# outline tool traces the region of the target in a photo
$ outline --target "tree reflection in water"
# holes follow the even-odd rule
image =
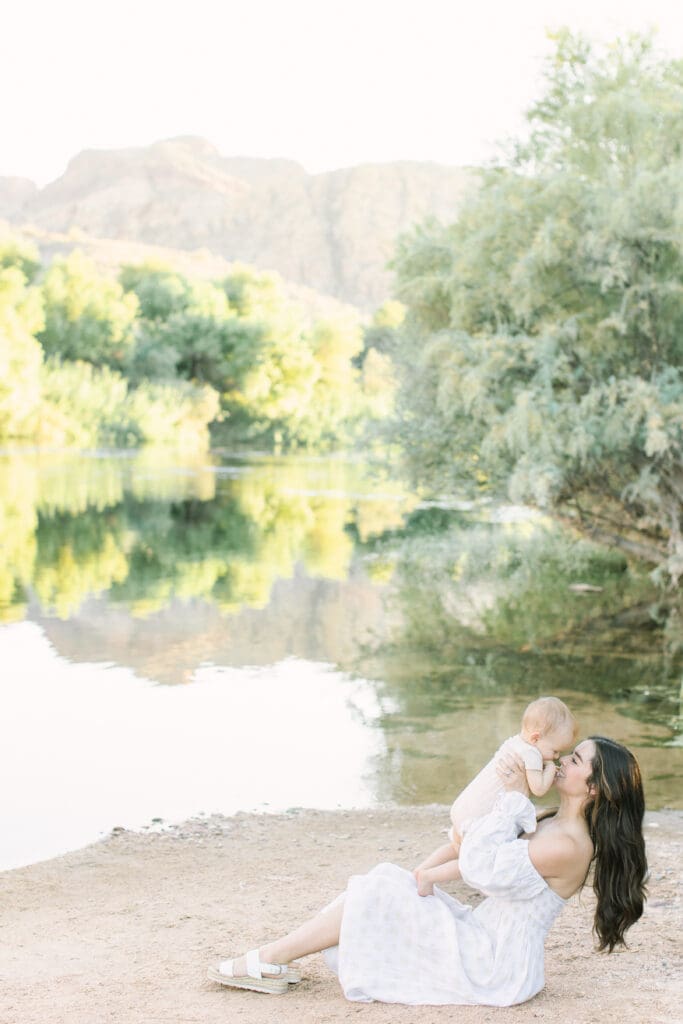
[[[192,681],[200,665],[267,665],[292,656],[333,664],[373,681],[381,708],[367,728],[381,729],[386,742],[375,766],[379,796],[401,801],[446,800],[484,762],[503,736],[515,730],[525,701],[543,691],[563,695],[580,717],[582,732],[610,732],[636,747],[647,775],[649,799],[660,805],[680,798],[682,769],[680,740],[681,614],[672,598],[657,591],[646,570],[527,510],[491,506],[427,507],[390,480],[372,477],[361,464],[340,460],[198,457],[183,459],[159,450],[86,456],[33,451],[0,456],[0,619],[6,623],[29,617],[41,622],[61,655],[76,661],[106,660],[161,682]]]

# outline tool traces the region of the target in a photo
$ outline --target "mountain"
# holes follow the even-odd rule
[[[18,177],[0,177],[0,217],[7,218],[12,218],[33,200],[38,193],[38,187],[30,180]]]
[[[146,147],[101,151],[85,150],[72,159],[63,175],[41,190],[22,179],[0,178],[0,214],[15,224],[31,224],[51,233],[71,233],[78,228],[90,237],[130,241],[186,250],[206,249],[223,258],[279,271],[286,279],[365,309],[373,309],[391,294],[391,276],[386,267],[398,235],[429,215],[452,221],[467,191],[476,181],[476,171],[420,162],[369,164],[313,175],[291,160],[223,156],[208,141],[189,136],[158,142]]]

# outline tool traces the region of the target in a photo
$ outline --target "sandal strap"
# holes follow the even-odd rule
[[[219,962],[218,969],[219,973],[224,975],[227,977],[234,977],[234,972],[233,968],[234,962],[233,958]]]
[[[262,972],[264,971],[269,974],[280,975],[286,972],[286,968],[278,964],[272,964],[260,961],[259,952],[258,948],[250,951],[246,955],[246,962],[247,974],[254,979],[262,979]]]

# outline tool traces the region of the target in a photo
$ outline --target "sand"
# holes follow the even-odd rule
[[[0,942],[0,1024],[81,1024],[114,1021],[120,1024],[260,1022],[274,1020],[287,1024],[347,1021],[481,1024],[501,1021],[654,1024],[682,1019],[680,877],[683,812],[649,813],[646,831],[651,871],[650,896],[643,919],[630,933],[629,947],[609,956],[593,952],[590,893],[572,899],[547,939],[545,991],[526,1004],[507,1009],[480,1007],[416,1007],[348,1003],[320,955],[303,960],[305,981],[279,997],[227,990],[204,980],[209,963],[257,945],[306,919],[344,887],[346,878],[386,859],[410,868],[441,839],[448,810],[432,806],[361,811],[293,811],[281,816],[244,815],[200,819],[157,833],[116,833],[101,842],[56,859],[1,874],[2,916]],[[448,890],[473,903],[479,898],[460,884]]]

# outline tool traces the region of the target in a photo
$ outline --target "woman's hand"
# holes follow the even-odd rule
[[[503,786],[508,791],[517,791],[527,795],[528,789],[525,767],[523,761],[519,758],[512,754],[506,754],[501,757],[496,765],[497,771]]]

